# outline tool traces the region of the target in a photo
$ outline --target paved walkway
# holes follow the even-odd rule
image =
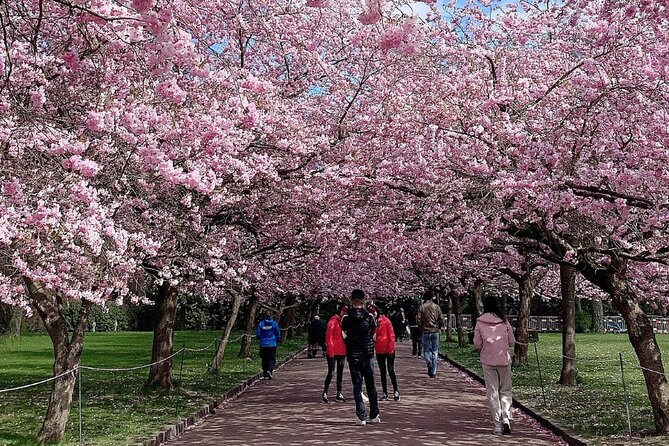
[[[435,379],[428,378],[423,360],[412,358],[410,342],[397,343],[396,371],[402,401],[380,401],[381,423],[377,425],[355,426],[355,405],[353,401],[348,366],[344,371],[344,395],[348,398],[346,403],[331,402],[327,404],[321,402],[322,385],[327,368],[325,358],[307,359],[303,356],[296,358],[275,371],[274,380],[261,380],[199,424],[192,427],[179,438],[168,442],[168,446],[185,445],[249,446],[268,445],[363,445],[375,446],[398,445],[450,446],[497,445],[558,445],[565,444],[522,413],[514,412],[513,434],[506,436],[494,436],[483,388],[462,376],[458,371],[442,363]],[[334,397],[336,387],[334,379],[329,392]],[[380,393],[380,383],[377,370],[376,386]]]

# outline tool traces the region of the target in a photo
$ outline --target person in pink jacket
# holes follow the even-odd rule
[[[506,319],[505,315],[501,310],[497,300],[492,297],[487,297],[483,303],[484,313],[477,319],[474,337],[474,345],[480,352],[480,358],[483,368],[487,396],[494,424],[493,434],[498,435],[511,433],[511,415],[512,397],[511,360],[508,349],[516,344],[512,328]]]
[[[342,319],[348,312],[348,306],[344,305],[340,305],[338,312],[331,317],[327,325],[325,338],[328,370],[325,381],[322,396],[322,402],[329,403],[328,393],[329,387],[334,374],[335,366],[337,374],[336,386],[337,386],[336,400],[342,402],[346,402],[342,392],[343,370],[347,353],[341,327]]]

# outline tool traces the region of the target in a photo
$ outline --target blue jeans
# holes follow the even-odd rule
[[[438,364],[439,332],[424,332],[422,336],[423,357],[428,366],[429,370],[432,375],[436,375]]]
[[[366,411],[364,403],[361,395],[363,378],[365,383],[370,405],[370,420],[379,415],[377,393],[375,388],[373,367],[371,358],[358,359],[349,359],[349,368],[351,376],[354,397],[356,405],[356,414],[359,420],[365,420]]]

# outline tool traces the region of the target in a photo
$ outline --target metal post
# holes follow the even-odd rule
[[[79,446],[83,446],[83,433],[82,410],[82,378],[81,369],[79,366],[77,369],[78,393],[78,412],[79,434]]]
[[[629,407],[629,401],[628,394],[626,389],[626,385],[624,372],[623,357],[621,352],[619,355],[620,360],[621,374],[625,400],[627,420],[628,424],[628,434],[631,438],[632,434],[631,425],[631,421]]]
[[[537,344],[535,341],[533,344],[534,344],[536,358],[538,370],[539,379],[542,392],[543,403],[545,408],[547,406],[546,401],[545,392],[542,375],[539,357],[538,351]]]
[[[179,387],[183,386],[182,385],[182,380],[183,370],[184,360],[186,349],[186,347],[184,343],[182,350],[181,360],[180,364],[179,383]]]
[[[178,386],[180,388],[182,387],[183,379],[183,367],[186,348],[185,343],[182,348],[181,354],[180,369],[179,375]],[[175,394],[175,417],[178,421],[179,416],[178,413],[178,408],[179,396]]]
[[[217,389],[218,389],[219,381],[219,370],[217,367],[214,372],[215,376],[215,384]],[[218,351],[220,343],[220,339],[217,337],[215,339],[216,343],[216,347],[214,355],[216,355]]]

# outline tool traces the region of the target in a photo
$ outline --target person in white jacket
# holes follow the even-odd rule
[[[505,315],[501,310],[497,300],[491,296],[484,300],[483,308],[484,312],[477,320],[474,337],[474,345],[480,352],[480,358],[483,368],[487,396],[494,424],[493,434],[498,435],[511,433],[512,380],[511,367],[511,358],[507,349],[515,345],[515,339],[512,328],[506,319]]]

